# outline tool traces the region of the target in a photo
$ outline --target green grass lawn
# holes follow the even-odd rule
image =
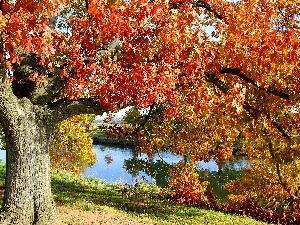
[[[120,184],[113,185],[101,182],[94,178],[88,179],[66,173],[56,172],[52,172],[52,189],[56,203],[71,208],[91,211],[100,210],[103,206],[107,206],[123,213],[128,213],[141,218],[146,217],[152,219],[158,224],[176,224],[180,225],[187,224],[196,224],[194,225],[209,224],[215,225],[224,224],[230,224],[261,225],[266,223],[255,221],[254,219],[227,214],[210,210],[205,210],[193,207],[171,203],[167,200],[159,195],[159,190],[156,186],[142,183],[134,187],[125,187]],[[0,189],[2,194],[1,199],[3,195],[5,172],[5,164],[0,162]]]

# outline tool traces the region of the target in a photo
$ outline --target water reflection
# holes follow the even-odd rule
[[[108,167],[112,164],[113,160],[112,156],[109,154],[104,157],[106,163]]]
[[[111,183],[121,182],[124,183],[133,184],[139,181],[145,181],[150,183],[154,182],[160,186],[166,186],[168,179],[167,172],[171,165],[184,159],[183,157],[174,155],[170,153],[164,153],[156,154],[151,158],[144,154],[138,155],[134,154],[133,148],[127,147],[99,145],[94,145],[94,151],[97,156],[98,162],[86,170],[83,174],[86,177],[96,177],[101,180]],[[218,165],[212,160],[208,162],[199,162],[197,166],[198,169],[205,169],[211,171],[218,171]]]
[[[100,145],[94,145],[94,151],[97,156],[98,162],[91,167],[86,170],[83,174],[83,176],[88,177],[95,177],[101,180],[111,183],[115,183],[117,182],[133,184],[140,180],[144,180],[148,182],[152,182],[152,178],[145,173],[141,172],[137,174],[133,175],[127,172],[124,166],[124,160],[130,160],[133,156],[132,149],[125,147],[110,146]]]

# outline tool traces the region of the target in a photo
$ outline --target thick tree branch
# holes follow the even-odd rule
[[[85,0],[85,5],[87,12],[89,9],[89,0]]]
[[[49,73],[48,69],[44,66],[40,64],[40,58],[37,54],[33,54],[25,55],[24,53],[22,60],[20,64],[13,64],[13,69],[14,69],[13,73],[12,88],[14,94],[19,98],[25,97],[31,100],[33,104],[40,105],[45,105],[49,102],[53,100],[54,96],[58,96],[57,95],[65,85],[65,80],[61,79],[58,74],[53,73]],[[38,76],[37,81],[31,80],[30,75],[34,73],[44,74],[48,77],[38,85],[37,84],[38,81],[41,80]]]
[[[237,68],[224,68],[220,71],[222,74],[227,73],[238,76],[239,78],[248,83],[251,84],[259,89],[271,94],[280,98],[288,100],[290,99],[290,95],[281,91],[271,88],[265,88],[261,86],[253,79],[248,77]]]
[[[273,126],[275,126],[277,130],[281,133],[284,138],[289,139],[293,136],[288,132],[279,124],[271,118],[270,114],[267,114],[267,119],[270,119]]]
[[[254,119],[258,119],[259,115],[259,114],[258,110],[253,108],[248,102],[245,102],[243,106],[243,107],[247,113],[251,115],[251,117],[253,117]]]
[[[255,119],[258,119],[260,115],[265,115],[267,119],[269,119],[276,129],[281,133],[284,138],[289,139],[293,136],[294,136],[284,129],[282,125],[281,125],[273,119],[271,117],[269,113],[266,114],[266,113],[260,110],[255,108],[252,106],[246,101],[245,100],[243,107],[244,109],[249,115]],[[212,83],[216,86],[225,94],[229,92],[230,90],[230,88],[228,84],[223,81],[219,79],[212,73],[206,73],[207,79],[207,81]]]
[[[223,16],[221,16],[221,14],[209,4],[207,2],[200,0],[197,1],[195,1],[191,3],[193,6],[194,7],[200,7],[204,9],[205,9],[213,14],[217,19],[221,20],[226,23],[226,20],[225,22]],[[180,9],[180,6],[184,3],[182,2],[178,2],[174,3],[170,3],[171,8],[174,9]]]
[[[22,105],[28,105],[28,108],[30,104],[26,104],[29,100],[25,98],[21,99],[18,99],[13,93],[10,86],[5,82],[1,84],[0,85],[0,122],[1,120],[3,126],[8,130],[12,129],[13,127],[18,125],[19,121],[18,121],[20,116],[23,112],[24,113],[22,109]]]
[[[55,100],[55,98],[60,98],[62,95],[64,91],[63,91],[66,81],[56,76],[52,77],[49,77],[45,83],[40,85],[39,87],[35,87],[31,93],[30,92],[30,97],[31,101],[35,104],[41,105],[45,105]]]
[[[227,93],[230,89],[230,88],[226,83],[215,77],[215,75],[211,73],[209,73],[205,75],[209,78],[206,80],[216,85],[223,93]],[[224,71],[221,73],[228,73],[230,70],[230,73],[238,76],[242,79],[248,83],[252,84],[257,87],[259,88],[255,82],[253,79],[249,78],[244,74],[242,73],[237,69],[225,69],[221,70]],[[271,118],[270,114],[265,115],[271,122],[274,127],[281,133],[284,138],[290,139],[293,135],[288,132],[279,124],[275,120]],[[243,107],[247,113],[248,112],[254,119],[258,119],[259,115],[263,114],[263,112],[251,106],[248,102],[244,102],[244,106]],[[263,89],[267,92],[274,95],[276,92],[279,95],[275,95],[285,99],[289,99],[289,95],[286,94],[275,90],[274,91],[270,91],[267,89]]]
[[[288,200],[290,201],[289,205],[293,205],[293,204],[298,197],[300,189],[300,187],[299,185],[295,193],[293,194],[291,187],[289,187],[289,185],[285,180],[282,173],[279,162],[276,161],[276,155],[275,155],[273,146],[269,131],[266,129],[264,129],[263,132],[268,136],[269,142],[269,152],[273,160],[275,160],[275,162],[276,172],[278,177],[279,183],[282,187],[290,196],[290,197]]]
[[[59,122],[69,117],[74,115],[85,114],[102,114],[105,112],[109,111],[108,108],[101,106],[98,98],[82,98],[74,100],[70,100],[66,98],[62,98],[55,102],[48,105],[49,109],[53,112],[52,116],[56,121],[54,122]]]
[[[142,121],[135,129],[131,134],[133,135],[135,134],[137,135],[139,131],[143,128],[144,128],[144,127],[151,117],[155,106],[155,103],[153,104],[149,107],[149,111],[148,114],[145,115]]]
[[[4,0],[0,0],[0,11],[2,11],[3,10]]]
[[[193,3],[194,8],[195,7],[200,7],[205,9],[210,12],[217,18],[220,20],[224,21],[225,23],[224,19],[217,10],[215,10],[211,5],[210,6],[207,2],[199,0]]]
[[[215,85],[224,93],[228,93],[230,89],[229,85],[224,82],[216,77],[215,74],[211,73],[206,73],[207,81],[214,84]]]
[[[276,168],[276,172],[281,186],[285,189],[287,189],[287,186],[285,181],[284,180],[281,170],[280,166],[278,162],[275,163]],[[264,131],[264,133],[268,136],[269,142],[269,152],[273,160],[276,160],[276,155],[275,157],[272,141],[270,137],[269,138],[270,134],[266,128]],[[288,190],[287,192],[289,193]]]

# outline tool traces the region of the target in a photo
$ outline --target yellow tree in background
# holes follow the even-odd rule
[[[94,117],[93,115],[84,114],[82,115],[77,115],[65,120],[60,123],[56,130],[50,154],[51,158],[51,167],[57,169],[69,171],[79,174],[83,172],[87,168],[94,164],[97,160],[95,153],[93,151],[92,141],[91,137],[87,134],[87,129],[90,125],[91,122]]]

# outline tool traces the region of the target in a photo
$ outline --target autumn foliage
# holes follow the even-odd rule
[[[170,168],[169,174],[171,178],[169,182],[169,185],[174,188],[174,192],[171,196],[176,199],[180,203],[194,203],[203,199],[208,183],[207,181],[200,183],[199,179],[199,175],[195,170],[195,165],[186,163],[184,162],[180,162],[174,165],[173,166],[171,170]]]
[[[78,115],[70,118],[60,123],[56,130],[54,134],[54,139],[51,150],[51,167],[55,169],[69,171],[75,173],[80,174],[86,169],[94,164],[97,160],[95,153],[93,151],[93,141],[87,132],[87,128],[94,118],[94,115]]]
[[[282,0],[245,0],[237,1],[215,0],[151,1],[145,0],[124,1],[118,0],[91,0],[87,1],[49,0],[33,1],[19,0],[15,1],[1,1],[0,24],[0,68],[1,72],[0,87],[17,98],[16,102],[27,99],[36,113],[45,111],[58,117],[53,124],[70,115],[111,111],[130,106],[149,109],[149,113],[140,117],[126,134],[134,136],[139,151],[151,155],[163,151],[185,156],[193,165],[200,160],[208,161],[213,158],[219,165],[235,160],[236,155],[244,156],[251,166],[244,171],[244,177],[226,186],[232,193],[231,198],[233,206],[240,207],[251,198],[257,207],[295,213],[299,212],[300,187],[299,182],[299,142],[300,70],[299,63],[300,47],[299,0],[290,1]],[[188,164],[186,175],[194,185],[183,189],[202,190],[194,179],[198,179]],[[174,190],[180,190],[181,182],[176,181],[177,173],[173,171]],[[1,100],[11,99],[1,95]]]
[[[285,212],[297,212],[299,208],[299,114],[298,110],[299,102],[299,62],[297,58],[299,54],[299,1],[240,1],[233,3],[222,1],[206,1],[203,5],[208,4],[213,7],[203,12],[207,14],[205,19],[193,17],[201,10],[188,1],[177,3],[178,8],[172,16],[178,20],[173,31],[166,32],[166,38],[176,30],[178,37],[174,34],[168,43],[173,43],[175,47],[174,53],[180,49],[181,51],[173,55],[173,48],[167,45],[169,60],[177,74],[176,91],[171,99],[166,102],[150,106],[149,117],[140,117],[143,127],[135,125],[139,151],[152,155],[163,151],[185,156],[194,163],[200,160],[209,161],[212,157],[220,166],[227,161],[234,161],[236,155],[242,155],[249,163],[249,168],[244,169],[244,177],[225,186],[232,193],[230,197],[232,206],[239,208],[247,201],[258,207]],[[184,178],[173,172],[170,184],[177,190],[182,190],[185,186]],[[206,24],[214,27],[210,37],[207,33]],[[192,186],[192,178],[197,179],[190,170],[190,182]],[[182,192],[182,196],[188,199],[190,194]],[[176,182],[176,178],[184,180]],[[188,188],[192,193],[193,187]],[[185,27],[179,27],[184,23]]]

